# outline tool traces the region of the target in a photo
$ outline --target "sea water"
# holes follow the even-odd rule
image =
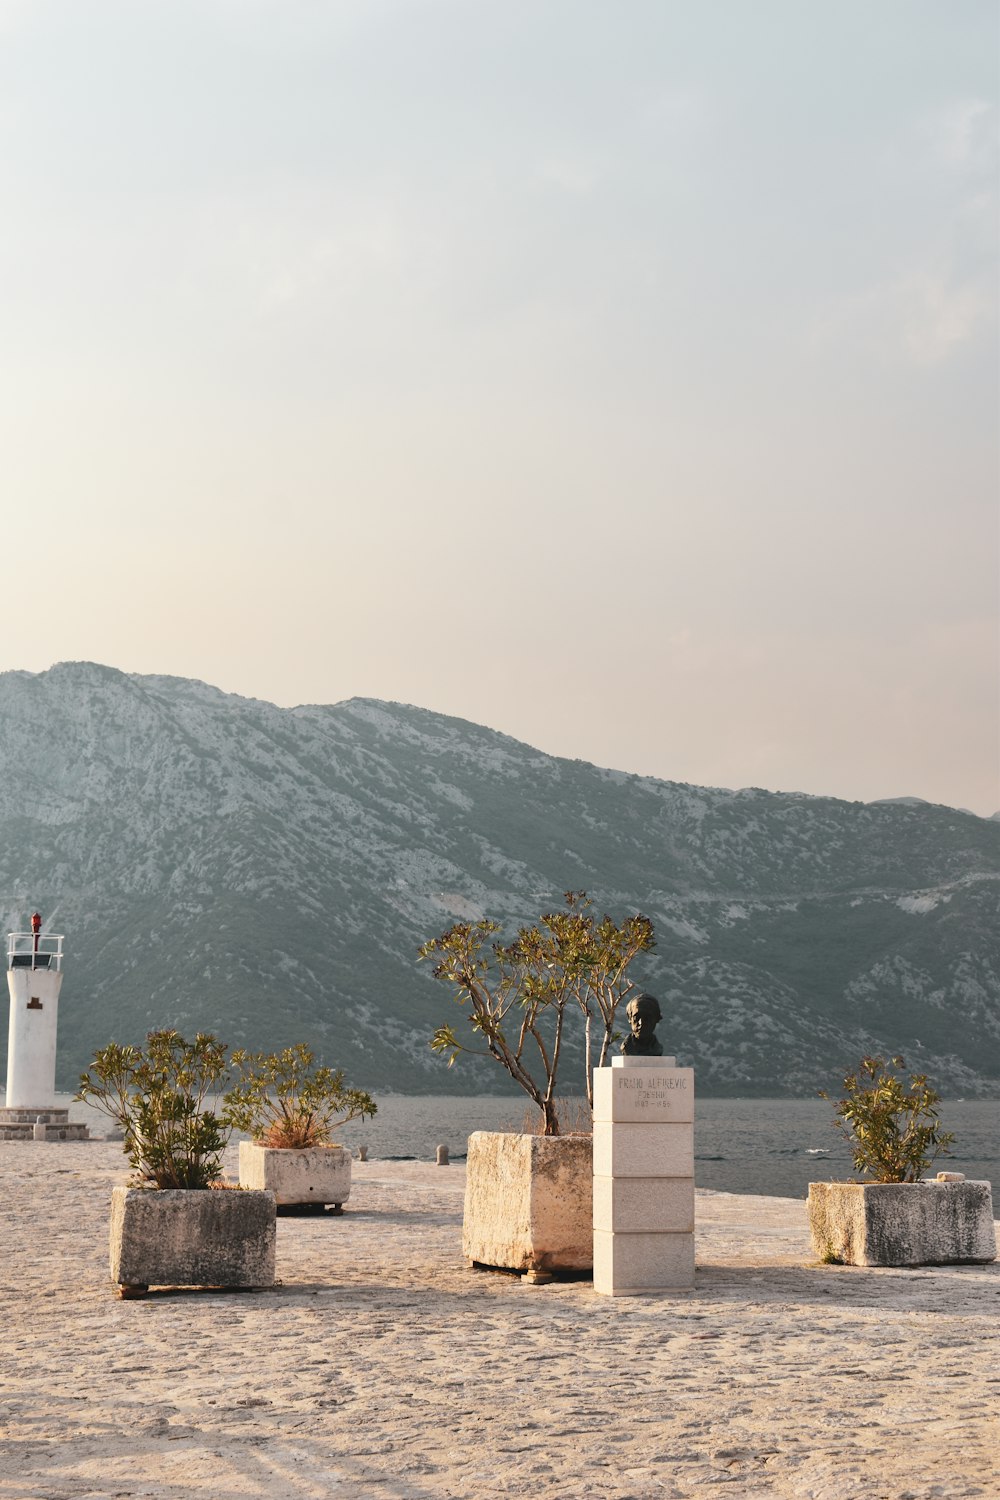
[[[786,1197],[805,1197],[809,1182],[853,1176],[849,1148],[834,1126],[832,1105],[820,1100],[700,1098],[696,1101],[695,1170],[697,1187],[729,1192]],[[447,1145],[452,1161],[464,1160],[468,1135],[475,1130],[532,1129],[538,1113],[525,1097],[406,1096],[389,1094],[378,1098],[378,1112],[372,1120],[350,1122],[336,1138],[354,1150],[366,1145],[369,1158],[434,1160],[438,1144]],[[957,1136],[950,1158],[940,1158],[930,1170],[948,1169],[994,1182],[1000,1200],[1000,1100],[982,1101],[942,1101],[939,1110],[942,1126]],[[111,1128],[106,1118],[84,1104],[71,1104],[71,1119],[85,1121],[97,1135]],[[586,1118],[583,1101],[574,1101],[566,1114],[567,1120]],[[71,1103],[68,1096],[60,1097],[62,1107]]]

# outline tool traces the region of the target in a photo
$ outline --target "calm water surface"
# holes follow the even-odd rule
[[[821,1100],[701,1099],[696,1103],[695,1166],[697,1186],[730,1192],[804,1198],[810,1181],[852,1176],[850,1155],[834,1127],[831,1107]],[[477,1129],[522,1129],[526,1118],[525,1102],[519,1098],[385,1095],[379,1100],[376,1118],[344,1127],[338,1138],[352,1148],[367,1144],[370,1158],[433,1160],[438,1143],[446,1143],[453,1159],[464,1159],[468,1134]],[[984,1178],[1000,1185],[1000,1101],[944,1101],[940,1108],[942,1124],[957,1136],[951,1159],[940,1159],[934,1169],[959,1170],[971,1178]],[[85,1105],[72,1104],[71,1118],[86,1121],[96,1133],[104,1134],[109,1122]]]

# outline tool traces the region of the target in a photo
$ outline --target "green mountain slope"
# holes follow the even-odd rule
[[[60,1026],[60,1078],[68,1085],[104,1040],[138,1038],[154,1024],[215,1030],[234,1046],[272,1047],[302,1038],[364,1086],[412,1091],[503,1087],[498,1069],[464,1060],[448,1072],[426,1043],[452,1002],[414,957],[418,944],[460,917],[489,915],[512,927],[556,903],[564,890],[585,888],[613,916],[643,910],[657,925],[658,951],[644,960],[640,977],[664,999],[663,1040],[697,1070],[702,1092],[805,1093],[830,1084],[866,1050],[901,1051],[947,1091],[970,1096],[1000,1092],[1000,823],[913,801],[868,805],[749,789],[735,792],[657,781],[551,757],[485,728],[413,707],[362,700],[285,710],[180,679],[130,675],[87,663],[68,663],[41,674],[0,674],[0,905],[7,929],[24,927],[33,908],[68,939]]]

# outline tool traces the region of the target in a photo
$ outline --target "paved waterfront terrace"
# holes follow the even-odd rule
[[[354,1162],[354,1187],[343,1217],[279,1219],[277,1287],[261,1293],[161,1292],[139,1302],[119,1302],[107,1276],[107,1234],[110,1188],[128,1173],[120,1147],[111,1143],[0,1143],[4,1334],[0,1382],[0,1500],[100,1500],[118,1497],[309,1500],[315,1497],[476,1500],[496,1496],[557,1500],[771,1496],[799,1500],[995,1500],[1000,1493],[1000,1265],[887,1271],[815,1264],[802,1201],[698,1192],[696,1287],[680,1297],[601,1299],[586,1280],[531,1287],[512,1276],[467,1270],[460,1253],[464,1168],[382,1161]]]

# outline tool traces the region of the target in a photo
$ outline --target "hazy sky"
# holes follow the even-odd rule
[[[79,0],[0,0],[0,445],[6,596],[0,667],[39,670],[66,658],[191,677],[286,705],[367,696],[401,700],[489,724],[549,751],[673,779],[871,798],[911,794],[991,813],[1000,807],[1000,505],[998,501],[997,116],[1000,10],[990,0]]]

